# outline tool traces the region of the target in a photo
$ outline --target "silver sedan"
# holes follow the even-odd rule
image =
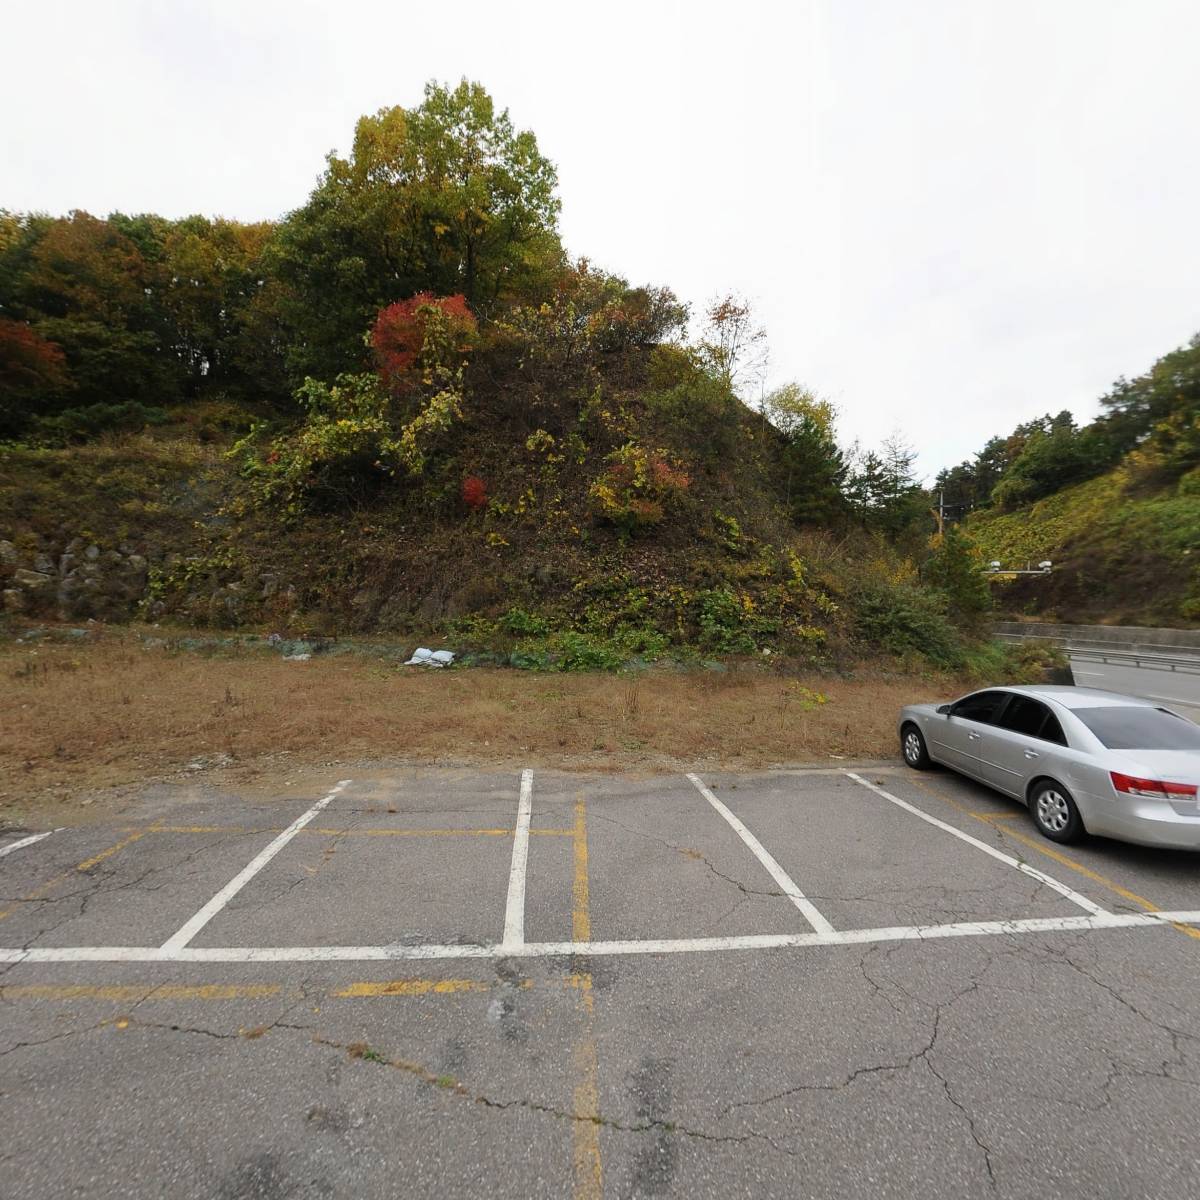
[[[1151,701],[1093,689],[1064,686],[1017,686],[980,690],[947,705],[919,704],[903,708],[899,725],[902,754],[907,765],[919,771],[939,762],[1026,804],[1041,834],[1056,842],[1068,842],[1087,832],[1152,846],[1200,849],[1200,726]]]

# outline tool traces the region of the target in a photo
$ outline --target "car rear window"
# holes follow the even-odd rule
[[[1160,708],[1106,706],[1102,707],[1075,709],[1074,714],[1108,749],[1159,750],[1200,750],[1200,726]]]

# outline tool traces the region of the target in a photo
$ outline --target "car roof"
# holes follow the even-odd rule
[[[1153,701],[1100,689],[1065,685],[1000,685],[998,689],[1054,701],[1066,708],[1073,710],[1100,707],[1159,707]]]

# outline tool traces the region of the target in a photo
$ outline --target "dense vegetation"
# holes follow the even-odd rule
[[[1012,567],[1049,559],[1056,564],[1052,576],[1010,583],[999,595],[1001,605],[1019,611],[1071,620],[1176,625],[1200,622],[1200,338],[1199,334],[1186,345],[1160,358],[1148,372],[1132,380],[1120,379],[1101,401],[1101,415],[1079,428],[1068,411],[1020,425],[1007,437],[993,437],[973,459],[941,473],[936,481],[952,514],[968,516],[965,525],[986,557]]]
[[[428,87],[422,103],[361,118],[346,158],[333,154],[308,201],[279,221],[247,224],[219,219],[0,213],[0,583],[10,612],[164,619],[315,634],[384,630],[448,636],[530,666],[605,667],[672,654],[844,662],[883,651],[960,667],[971,659],[992,601],[974,545],[958,528],[933,538],[928,496],[915,482],[912,451],[895,439],[876,450],[839,450],[832,406],[792,383],[750,407],[765,340],[745,302],[727,295],[695,315],[665,286],[636,286],[566,253],[559,238],[555,171],[530,132],[517,130],[480,86]]]

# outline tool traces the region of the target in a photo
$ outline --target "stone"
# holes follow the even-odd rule
[[[102,554],[99,546],[94,543],[87,547],[84,553],[86,559],[93,561],[98,560]]]
[[[26,594],[18,589],[13,588],[3,590],[2,595],[4,610],[11,613],[20,613],[24,611],[26,604]]]
[[[55,574],[55,567],[53,559],[47,554],[41,553],[36,556],[34,563],[34,569],[39,572],[49,576]]]
[[[51,577],[48,573],[19,567],[13,574],[14,581],[26,588],[37,589],[50,582]]]
[[[11,541],[4,540],[0,540],[0,565],[11,566],[15,566],[18,561],[18,556],[15,547]]]

